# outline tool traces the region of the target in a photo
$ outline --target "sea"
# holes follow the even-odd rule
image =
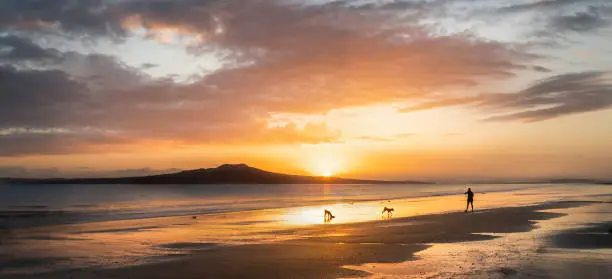
[[[237,245],[272,242],[307,237],[309,226],[324,225],[323,210],[330,210],[335,217],[331,223],[353,223],[466,210],[465,192],[469,186],[475,193],[474,207],[476,211],[500,207],[519,206],[565,201],[610,201],[612,197],[612,185],[580,184],[404,184],[367,185],[48,185],[2,184],[0,188],[0,275],[45,272],[76,268],[97,267],[109,268],[171,260],[176,256],[218,245]],[[383,207],[394,208],[393,217],[382,213]]]

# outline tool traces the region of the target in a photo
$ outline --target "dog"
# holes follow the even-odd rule
[[[395,208],[391,208],[385,207],[384,208],[381,213],[381,215],[385,215],[383,214],[387,213],[387,216],[390,217],[393,215],[394,209]]]
[[[329,210],[325,209],[324,212],[324,221],[325,223],[329,222],[334,218],[335,218]]]

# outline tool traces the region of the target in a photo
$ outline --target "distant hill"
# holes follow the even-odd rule
[[[324,177],[293,175],[265,171],[260,169],[254,168],[244,164],[226,164],[215,168],[189,170],[168,174],[133,177],[107,178],[80,178],[68,179],[64,178],[42,179],[34,179],[10,178],[0,179],[0,182],[15,184],[395,184],[399,183],[416,184],[432,184],[428,182],[414,181],[393,181],[365,180],[330,177]]]

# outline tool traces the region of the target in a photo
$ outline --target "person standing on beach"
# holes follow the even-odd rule
[[[468,188],[467,192],[464,193],[467,194],[467,203],[465,212],[467,213],[468,211],[469,206],[471,205],[471,211],[472,213],[474,209],[473,204],[473,200],[474,194],[471,190],[471,188]]]

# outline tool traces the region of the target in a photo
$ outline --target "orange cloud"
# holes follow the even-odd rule
[[[151,2],[127,2],[103,9],[101,15],[92,16],[91,28],[100,29],[105,20],[116,20],[124,31],[147,30],[149,38],[168,43],[181,36],[193,36],[203,49],[213,47],[229,53],[222,62],[231,65],[187,84],[177,84],[168,79],[152,80],[136,69],[128,67],[113,57],[90,55],[64,54],[60,71],[20,71],[11,68],[1,69],[13,78],[0,84],[0,88],[19,88],[16,92],[0,104],[0,109],[10,117],[1,118],[0,127],[56,127],[77,130],[85,126],[117,132],[104,138],[110,144],[126,145],[143,142],[171,142],[177,145],[234,142],[309,143],[336,141],[340,135],[324,126],[312,124],[299,128],[292,124],[269,129],[270,115],[281,113],[324,114],[334,109],[392,103],[425,102],[416,109],[469,102],[471,97],[456,97],[449,101],[432,92],[444,93],[473,86],[483,81],[507,78],[526,66],[534,56],[512,46],[497,42],[481,40],[469,34],[431,35],[426,26],[418,25],[418,15],[408,16],[371,6],[356,10],[337,5],[307,6],[286,5],[275,1],[223,1],[214,3],[207,1],[155,1]],[[48,140],[50,135],[39,135],[37,139],[14,150],[44,152],[44,144],[40,148],[34,143]],[[66,142],[82,140],[84,146],[103,144],[74,136]],[[2,139],[13,146],[21,144],[16,134]],[[49,88],[54,88],[55,98],[49,98]],[[62,26],[75,23],[64,18]]]
[[[399,109],[400,112],[409,112],[423,110],[439,108],[443,107],[456,106],[460,105],[471,104],[477,102],[482,101],[482,99],[478,97],[460,97],[458,98],[439,99],[437,100],[427,101],[414,106],[410,106]]]

